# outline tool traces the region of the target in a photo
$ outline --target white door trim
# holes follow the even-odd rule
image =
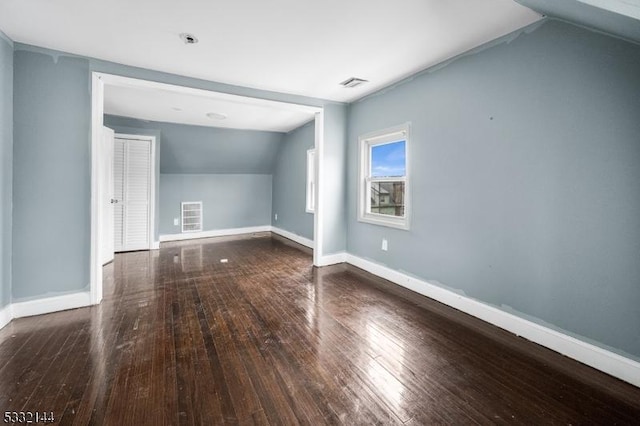
[[[91,120],[92,125],[91,136],[91,236],[90,259],[90,284],[91,304],[98,304],[102,299],[102,265],[99,257],[101,237],[98,227],[100,222],[98,191],[98,173],[100,132],[103,125],[104,105],[104,85],[147,88],[169,90],[179,93],[196,95],[209,94],[213,91],[169,84],[121,76],[93,71],[92,76],[92,83]],[[218,92],[213,93],[222,94],[229,99],[250,99],[261,104],[280,104],[293,105],[298,109],[316,114],[315,123],[316,128],[315,143],[317,153],[322,151],[323,143],[323,108],[319,107],[231,94]],[[318,188],[316,196],[316,212],[314,216],[314,238],[322,240],[322,214],[323,196]],[[314,252],[314,264],[318,265],[320,257],[321,245],[316,241]],[[316,177],[316,183],[320,188],[322,183],[320,179],[321,174],[318,170],[323,162],[317,160]],[[155,228],[152,233],[153,248],[159,248],[159,242],[155,240]],[[152,188],[155,197],[155,178],[152,178]],[[155,175],[155,163],[152,169]],[[155,202],[152,206],[155,210]],[[317,154],[317,159],[321,156]],[[153,216],[155,222],[155,212]],[[155,150],[153,155],[155,159]]]
[[[315,182],[315,191],[314,234],[313,265],[318,267],[322,266],[323,249],[324,207],[324,173],[323,169],[324,161],[324,112],[320,111],[315,114]]]
[[[111,129],[103,126],[103,139],[101,142],[101,156],[111,159],[109,164],[100,164],[100,176],[106,180],[102,182],[101,191],[100,199],[103,210],[101,220],[101,230],[108,232],[103,235],[113,234],[113,222],[114,216],[113,212],[114,208],[113,199],[114,196],[113,191],[114,187],[113,182],[113,160],[114,146],[113,141],[115,132]],[[100,258],[103,265],[104,265],[114,260],[114,240],[109,238],[104,238],[102,241]],[[109,199],[109,204],[105,201]]]
[[[101,135],[103,125],[104,105],[104,82],[99,74],[92,73],[92,92],[91,113],[92,117],[91,146],[91,230],[90,257],[90,300],[91,304],[98,304],[102,299],[102,265],[100,257],[100,249],[103,236],[100,228],[101,220],[101,209],[99,197],[99,158]]]

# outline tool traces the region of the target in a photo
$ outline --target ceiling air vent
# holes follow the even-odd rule
[[[353,88],[368,82],[368,80],[361,79],[361,78],[352,77],[340,83],[343,86],[349,88]]]

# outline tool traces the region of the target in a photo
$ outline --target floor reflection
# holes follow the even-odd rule
[[[544,352],[544,363],[527,355],[534,346],[488,331],[480,334],[467,316],[410,294],[399,297],[391,286],[344,265],[313,269],[310,254],[269,237],[217,242],[211,240],[165,245],[159,251],[121,253],[104,270],[104,301],[98,306],[15,320],[0,331],[0,409],[53,409],[61,424],[420,424],[484,424],[507,421],[531,424],[603,423],[633,424],[640,412],[638,392],[606,377],[576,367],[576,376],[547,365],[567,361]],[[590,373],[592,383],[606,383],[596,387],[585,384]]]
[[[203,249],[202,245],[196,245],[194,246],[186,246],[180,248],[180,254],[179,261],[181,265],[183,272],[195,272],[203,270]]]

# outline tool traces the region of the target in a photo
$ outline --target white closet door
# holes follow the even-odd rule
[[[124,170],[125,156],[124,154],[125,140],[116,138],[114,142],[114,197],[115,201],[114,208],[114,252],[120,252],[124,250],[123,230],[124,218]]]
[[[116,251],[147,250],[150,246],[149,223],[150,193],[151,151],[151,141],[127,139],[116,139],[116,148],[114,154],[115,164],[121,163],[114,168],[116,174],[121,170],[120,177],[115,177],[116,194],[121,191],[119,206],[116,210],[115,225],[116,241]]]
[[[149,249],[149,211],[150,189],[150,160],[151,150],[150,141],[128,140],[125,146],[125,191],[124,240],[125,250],[134,250]]]

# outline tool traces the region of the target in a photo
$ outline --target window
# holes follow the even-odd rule
[[[404,229],[409,229],[409,212],[407,160],[407,147],[409,143],[409,123],[396,127],[367,134],[359,138],[360,156],[359,205],[358,220],[364,222]]]
[[[306,212],[313,213],[315,209],[315,149],[311,149],[307,151],[307,164],[306,205]]]

